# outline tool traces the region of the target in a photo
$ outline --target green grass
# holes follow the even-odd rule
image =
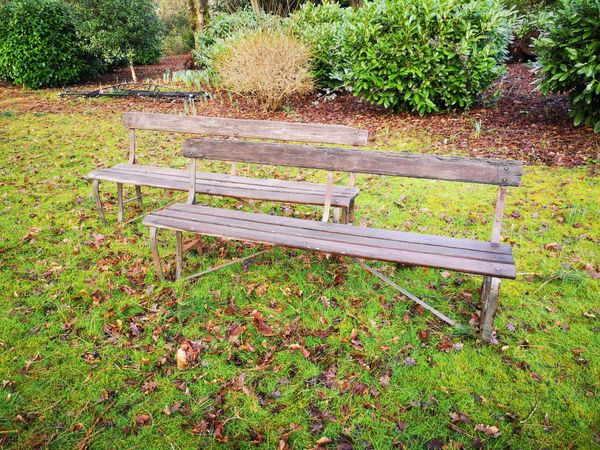
[[[348,441],[356,448],[424,447],[442,442],[453,448],[482,445],[492,448],[590,448],[598,445],[600,429],[600,287],[591,275],[600,262],[600,182],[587,168],[527,167],[522,187],[510,190],[503,235],[513,245],[519,278],[503,282],[497,324],[500,346],[482,345],[472,334],[471,317],[478,312],[480,277],[440,271],[374,264],[395,280],[466,326],[457,331],[434,320],[348,261],[278,248],[244,270],[236,265],[189,283],[157,283],[151,265],[146,229],[138,223],[116,226],[115,185],[102,185],[109,226],[100,224],[85,176],[93,167],[125,161],[127,135],[120,124],[120,114],[98,116],[90,112],[44,115],[9,111],[0,113],[0,381],[0,443],[7,447],[76,448],[89,431],[91,448],[229,448],[276,447],[286,432],[292,448],[312,448],[321,437],[332,438],[331,448]],[[359,176],[358,222],[364,225],[481,239],[489,238],[496,189],[479,185]],[[183,165],[185,161],[178,156],[180,137],[139,132],[141,162]],[[206,238],[203,256],[186,256],[187,273],[252,252],[252,246]],[[254,175],[323,181],[324,173],[269,168],[243,168]],[[174,355],[184,339],[205,343],[195,363],[180,371]],[[318,218],[318,208],[262,204],[262,210]],[[146,190],[146,211],[185,195]],[[276,335],[265,338],[254,326],[251,311],[259,310]],[[173,265],[174,235],[161,233],[164,261]],[[389,149],[419,148],[413,137],[380,142]],[[491,436],[475,429],[477,424],[499,427],[499,436]],[[206,204],[240,206],[233,200],[204,198]],[[451,424],[454,411],[466,414],[472,422]],[[438,345],[445,340],[464,347],[444,353]],[[235,323],[246,328],[240,336],[230,336]],[[165,408],[182,401],[182,409],[166,414]],[[308,357],[289,346],[297,343],[311,353]],[[142,213],[130,202],[127,217]],[[143,386],[150,380],[157,388],[145,394]],[[151,417],[144,425],[135,422],[144,413]],[[213,427],[221,425],[224,432],[215,438]],[[210,425],[206,432],[199,432],[204,419]],[[349,342],[354,329],[360,342]]]

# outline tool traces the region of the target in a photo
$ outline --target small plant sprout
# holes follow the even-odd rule
[[[479,139],[481,135],[482,131],[482,123],[480,119],[476,119],[478,120],[474,120],[473,125],[475,138]]]

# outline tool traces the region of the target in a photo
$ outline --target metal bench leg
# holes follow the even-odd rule
[[[93,194],[95,198],[97,205],[98,210],[101,221],[106,225],[106,221],[105,216],[103,210],[102,203],[100,195],[99,186],[99,180],[95,179],[94,179],[92,184],[93,186]]]
[[[135,186],[137,201],[140,208],[143,208],[143,204],[142,195],[141,186],[137,185]]]
[[[349,224],[354,223],[354,217],[355,203],[353,199],[352,199],[349,204],[348,208],[344,209],[345,213],[345,218],[343,218],[342,223]]]
[[[456,322],[445,315],[414,295],[391,280],[383,274],[375,269],[369,266],[359,259],[355,257],[349,257],[365,270],[381,280],[382,281],[399,291],[406,297],[418,304],[445,322],[452,326],[456,326]]]
[[[117,183],[117,192],[118,214],[118,222],[122,222],[123,220],[124,211],[123,194],[123,187],[122,183]]]
[[[337,208],[333,208],[332,217],[333,215],[333,222],[336,223],[340,223],[340,220],[343,215],[342,208],[335,207]]]
[[[181,276],[183,268],[183,250],[182,231],[176,231],[176,268],[175,279],[178,280]]]
[[[482,307],[480,317],[480,327],[482,339],[485,342],[490,342],[491,340],[493,329],[493,323],[498,304],[501,279],[492,277],[484,277],[484,280],[481,291],[481,297]]]
[[[161,263],[160,262],[160,258],[157,245],[157,228],[153,227],[149,227],[149,241],[151,249],[153,260],[154,265],[157,276],[160,281],[164,281],[164,275],[162,269]]]

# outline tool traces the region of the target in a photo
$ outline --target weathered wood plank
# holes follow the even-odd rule
[[[306,220],[299,223],[299,219],[281,216],[275,216],[267,215],[268,223],[277,225],[303,227],[305,226],[310,229],[320,230],[352,236],[363,236],[387,240],[441,246],[447,246],[454,249],[463,249],[512,255],[511,245],[505,244],[493,243],[477,240],[431,235],[418,233],[381,229],[363,227],[344,224],[324,223]],[[244,220],[256,223],[265,223],[264,214],[255,214],[226,209],[205,207],[180,203],[170,205],[169,209],[185,212],[198,212],[224,219],[237,218],[245,214]]]
[[[268,219],[263,222],[249,220],[249,216],[245,213],[239,214],[234,218],[225,218],[221,216],[212,214],[209,210],[202,208],[194,210],[188,209],[184,211],[176,207],[172,207],[157,212],[153,215],[164,217],[179,218],[198,223],[215,223],[233,227],[299,237],[317,239],[375,247],[383,249],[411,251],[436,255],[442,255],[491,262],[496,262],[504,264],[514,264],[514,260],[511,254],[505,254],[484,250],[473,250],[452,246],[453,239],[445,238],[444,245],[388,239],[368,233],[361,233],[364,229],[356,226],[353,234],[346,234],[330,230],[328,226],[320,228],[314,227],[314,222],[295,219],[286,225],[282,225]],[[401,231],[395,233],[401,236]]]
[[[202,138],[204,139],[185,139],[183,146],[183,155],[187,157],[274,165],[362,173],[455,181],[512,186],[519,186],[522,173],[522,163],[518,161],[428,155],[322,147],[310,145],[285,144]]]
[[[509,278],[515,278],[515,268],[513,264],[476,260],[458,256],[452,256],[418,252],[391,248],[384,248],[352,242],[339,242],[326,239],[322,237],[308,237],[278,232],[262,231],[255,228],[243,228],[231,223],[225,223],[221,220],[198,222],[194,220],[187,220],[181,217],[166,217],[163,209],[162,215],[154,214],[147,216],[143,222],[146,226],[186,231],[229,239],[248,241],[343,255],[428,267],[449,269],[461,272]],[[261,221],[268,222],[269,215],[255,214],[261,216]],[[314,222],[323,225],[332,225],[319,222]],[[246,215],[255,213],[242,213]],[[200,207],[204,210],[208,207]]]
[[[230,137],[263,139],[345,145],[363,146],[368,144],[368,131],[341,125],[337,125],[256,120],[176,115],[153,113],[127,112],[123,118],[124,125],[131,129],[138,129]]]
[[[298,187],[295,182],[276,180],[266,180],[220,174],[213,174],[198,172],[196,180],[196,193],[200,194],[268,201],[285,202],[313,205],[323,205],[325,201],[325,185],[303,183]],[[92,179],[181,191],[189,191],[189,172],[176,169],[156,168],[161,170],[125,170],[117,168],[96,169],[87,176]],[[344,186],[334,186],[332,194],[332,206],[348,208],[352,200],[359,193],[357,189]]]

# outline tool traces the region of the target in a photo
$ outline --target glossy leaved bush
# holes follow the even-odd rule
[[[79,44],[71,7],[65,3],[57,0],[18,0],[0,4],[0,78],[33,89],[44,87],[68,84],[79,80],[86,69],[83,52]]]
[[[500,0],[375,0],[356,10],[353,18],[346,28],[344,39],[344,56],[346,63],[345,83],[357,96],[390,109],[414,111],[422,115],[450,109],[464,109],[476,104],[484,93],[505,71],[504,63],[507,56],[507,47],[511,37],[514,13],[506,9]]]
[[[352,9],[342,7],[337,3],[322,3],[318,5],[311,3],[305,3],[298,11],[291,16],[290,25],[290,30],[311,48],[312,56],[313,74],[319,85],[327,87],[333,87],[338,86],[343,82],[344,62],[342,51],[345,25],[352,17]]]
[[[543,93],[556,92],[568,92],[572,107],[571,114],[575,125],[586,124],[592,126],[595,132],[600,132],[600,0],[565,0],[556,11],[546,31],[536,42],[535,47],[539,57],[538,64],[541,77],[540,87]]]

